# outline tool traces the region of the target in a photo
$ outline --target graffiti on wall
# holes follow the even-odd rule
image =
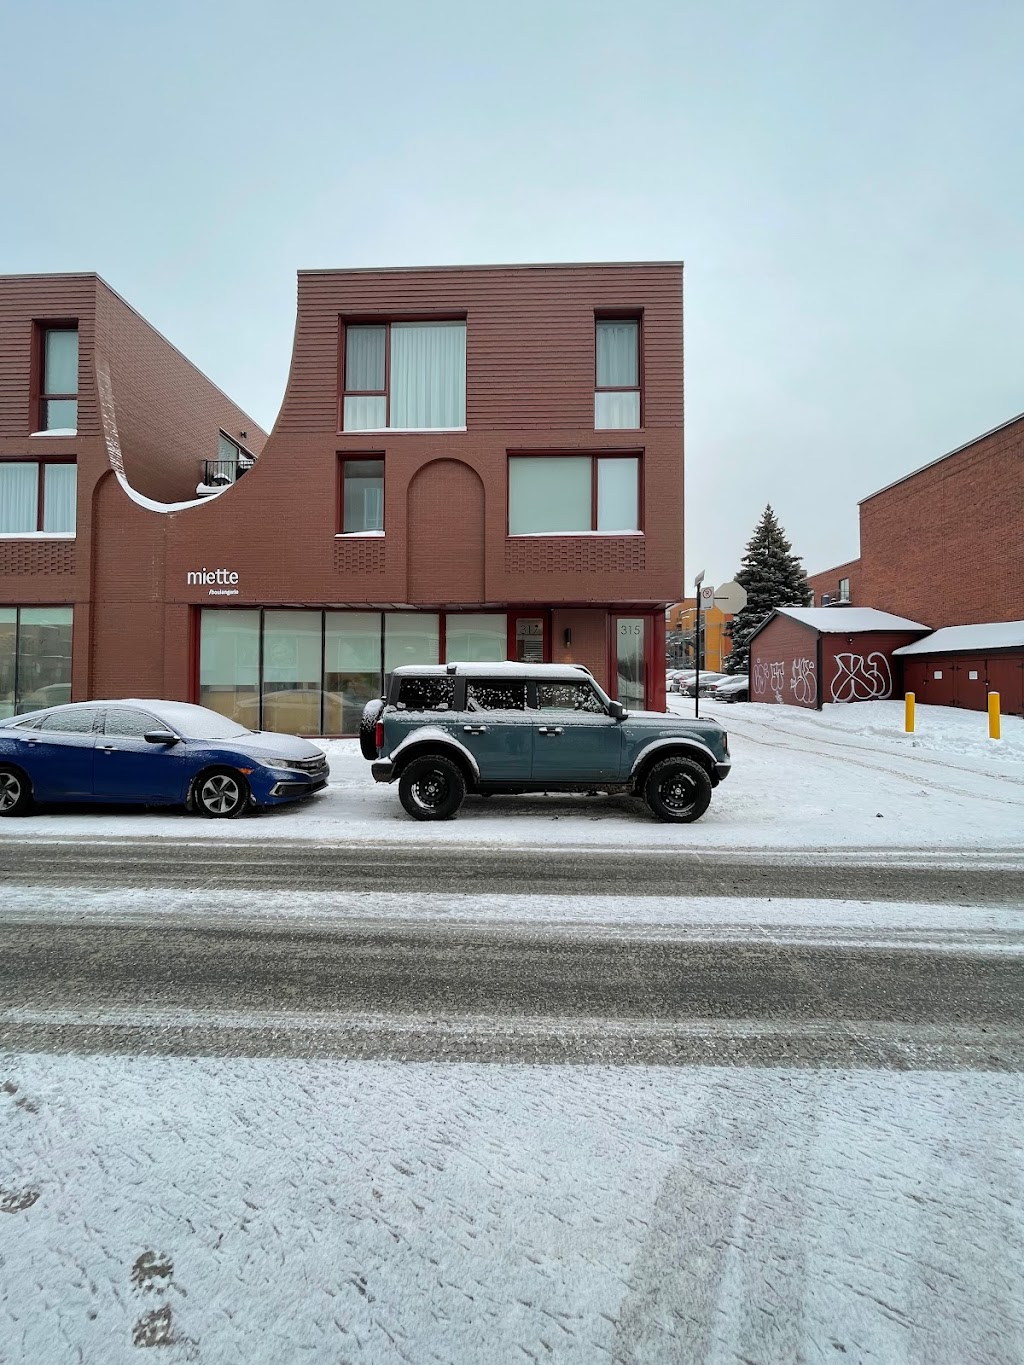
[[[787,688],[786,664],[781,661],[756,660],[754,666],[752,695],[764,697],[765,693],[780,705],[785,701],[784,693]],[[815,665],[810,657],[792,660],[789,668],[788,689],[794,702],[805,705],[814,705],[817,695]]]
[[[812,707],[816,700],[816,676],[814,660],[807,658],[799,658],[793,660],[790,673],[790,690],[796,703]]]
[[[888,661],[883,653],[876,651],[866,656],[849,653],[842,653],[835,656],[836,670],[831,686],[831,697],[834,702],[849,702],[889,698],[892,692],[892,676]]]

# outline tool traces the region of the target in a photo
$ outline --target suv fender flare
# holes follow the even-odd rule
[[[471,751],[457,739],[441,727],[428,725],[416,730],[406,737],[388,756],[394,765],[394,771],[396,776],[408,760],[421,750],[451,752],[455,761],[466,770],[473,781],[480,781],[479,765]]]
[[[673,752],[693,757],[706,768],[713,780],[720,762],[708,746],[695,739],[684,735],[677,738],[666,738],[653,741],[644,747],[634,760],[629,776],[631,782],[635,782],[652,762]]]

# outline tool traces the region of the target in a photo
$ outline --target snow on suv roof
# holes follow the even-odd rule
[[[394,675],[443,676],[451,674],[467,677],[577,679],[581,676],[592,677],[591,671],[581,664],[556,664],[526,663],[505,661],[488,663],[464,663],[456,662],[434,665],[401,665],[392,670]]]

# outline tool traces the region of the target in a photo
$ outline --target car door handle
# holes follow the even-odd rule
[[[550,727],[542,726],[538,728],[538,734],[555,736],[563,734],[563,727]]]
[[[466,734],[483,734],[487,732],[487,727],[482,725],[477,726],[471,725],[466,725],[463,727]]]
[[[100,744],[96,746],[99,750],[107,752],[117,752],[117,746],[113,744]]]

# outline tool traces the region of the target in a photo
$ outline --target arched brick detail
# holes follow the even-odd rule
[[[477,602],[486,600],[484,567],[485,555],[485,489],[477,472],[460,460],[446,458],[429,462],[416,473],[408,489],[408,592],[410,603]]]

